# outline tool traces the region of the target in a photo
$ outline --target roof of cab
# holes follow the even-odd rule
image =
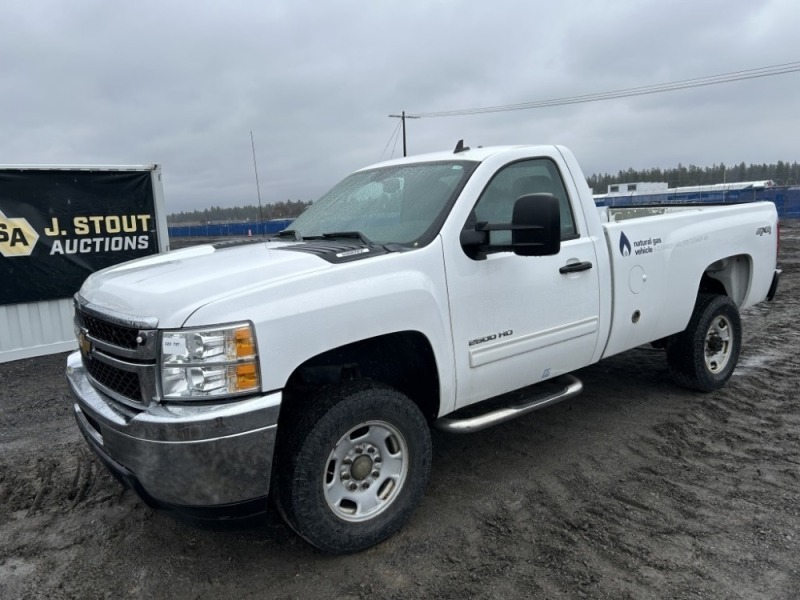
[[[512,146],[500,146],[480,147],[470,148],[460,152],[446,151],[416,155],[386,161],[370,165],[358,170],[362,171],[382,167],[425,162],[465,160],[470,161],[481,162],[493,155],[505,151],[526,147],[528,145],[522,145]]]

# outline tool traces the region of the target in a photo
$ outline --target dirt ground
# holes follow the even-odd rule
[[[187,525],[164,513],[152,511],[109,476],[87,448],[71,416],[63,355],[0,364],[0,598],[181,598],[416,599],[439,598],[655,598],[794,599],[800,595],[800,328],[800,223],[784,225],[780,261],[785,273],[777,299],[744,312],[744,345],[738,369],[725,389],[706,395],[681,390],[671,383],[662,351],[642,347],[580,371],[586,391],[577,398],[483,432],[462,436],[434,433],[434,461],[430,487],[421,507],[397,536],[361,554],[336,558],[321,554],[294,536],[275,514],[248,528],[211,531]]]

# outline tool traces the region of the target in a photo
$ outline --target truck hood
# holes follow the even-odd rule
[[[127,262],[93,273],[84,283],[79,293],[83,299],[99,308],[140,320],[146,317],[157,318],[159,327],[179,327],[200,307],[258,286],[296,278],[312,272],[331,268],[331,264],[314,255],[298,252],[275,251],[280,247],[291,244],[276,242],[251,243],[237,245],[199,246]]]

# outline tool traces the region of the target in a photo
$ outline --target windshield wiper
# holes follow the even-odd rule
[[[371,246],[378,246],[389,252],[397,252],[406,250],[406,248],[400,244],[393,243],[383,244],[377,244],[365,236],[362,232],[356,231],[343,231],[341,232],[327,232],[318,237],[317,239],[322,238],[326,239],[337,238],[350,238],[357,239],[366,245]]]
[[[367,245],[374,245],[372,241],[359,231],[342,231],[340,232],[327,232],[323,233],[321,237],[326,239],[337,238],[352,238],[360,240],[363,243]]]

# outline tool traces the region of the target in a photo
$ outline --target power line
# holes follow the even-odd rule
[[[697,78],[590,94],[512,104],[485,107],[423,113],[405,114],[405,118],[426,118],[460,116],[541,108],[593,102],[621,98],[646,95],[753,79],[792,73],[800,71],[800,61],[786,63]]]
[[[394,157],[395,150],[400,136],[399,133],[399,128],[396,132],[396,134],[394,139],[394,143],[392,147],[392,151],[390,157],[390,159]]]
[[[396,139],[397,134],[398,135],[401,124],[399,120],[392,132],[389,139],[380,156],[379,161],[382,160],[387,150],[393,139],[397,140]]]

